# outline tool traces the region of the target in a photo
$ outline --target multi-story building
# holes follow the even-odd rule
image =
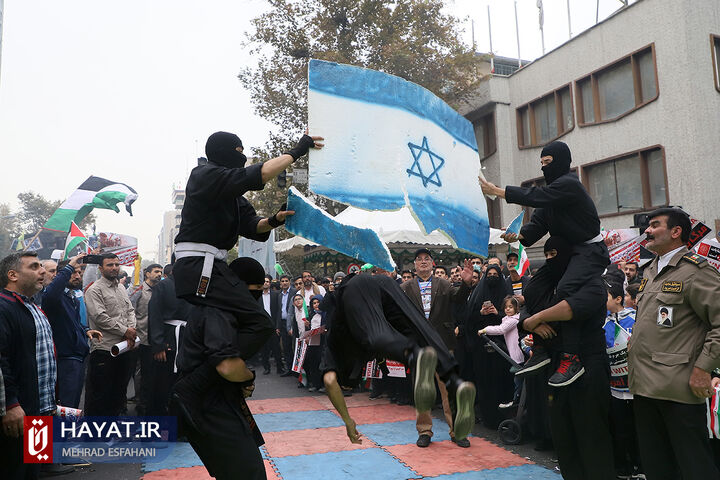
[[[605,229],[627,228],[633,225],[633,214],[668,205],[680,206],[716,231],[720,231],[720,192],[714,172],[720,165],[720,2],[716,0],[639,0],[550,52],[509,75],[491,74],[477,92],[477,96],[460,111],[474,123],[484,175],[498,185],[541,185],[540,154],[542,146],[555,139],[567,142],[573,154],[573,166],[595,202]],[[520,207],[496,200],[488,203],[492,227],[505,227],[520,211]]]
[[[174,245],[175,236],[177,235],[181,220],[181,213],[185,198],[185,191],[182,189],[174,188],[172,194],[172,202],[174,209],[163,213],[163,224],[158,239],[159,243],[158,252],[158,262],[164,265],[170,263]]]

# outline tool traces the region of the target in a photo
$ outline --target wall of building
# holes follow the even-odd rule
[[[663,145],[665,153],[670,205],[679,205],[714,228],[716,219],[720,218],[720,192],[714,172],[720,163],[720,93],[715,89],[712,67],[710,33],[720,34],[720,3],[716,0],[699,0],[679,2],[672,0],[641,0],[588,30],[508,77],[495,76],[483,84],[474,100],[460,112],[472,119],[472,111],[485,110],[494,104],[496,112],[497,152],[483,161],[484,172],[488,179],[501,185],[518,185],[524,181],[542,176],[539,161],[541,148],[518,149],[516,108],[576,80],[654,42],[660,95],[656,100],[614,122],[582,127],[578,126],[577,107],[573,105],[575,127],[559,139],[571,146],[575,167],[654,145]],[[632,214],[601,218],[604,228],[626,228],[633,223]],[[505,225],[520,211],[519,207],[503,203],[502,220]],[[575,86],[573,82],[571,96],[575,104]]]

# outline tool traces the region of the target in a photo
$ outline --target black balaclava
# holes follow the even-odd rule
[[[554,141],[545,146],[540,154],[541,158],[547,156],[553,156],[553,161],[549,164],[542,167],[543,174],[548,185],[561,176],[570,172],[570,166],[572,159],[570,149],[564,142],[558,141]]]
[[[557,251],[557,255],[553,258],[545,260],[550,272],[551,276],[555,281],[559,281],[562,277],[569,263],[572,250],[571,245],[564,238],[557,236],[551,236],[546,242],[544,246],[544,253],[554,249]]]
[[[206,143],[205,150],[208,161],[218,165],[230,168],[241,168],[245,166],[247,158],[244,154],[237,151],[235,147],[243,147],[242,143],[239,137],[234,134],[226,132],[216,132],[209,137]]]
[[[240,257],[230,263],[229,268],[242,280],[248,285],[263,285],[265,281],[265,272],[263,266],[255,259],[248,257]],[[259,299],[262,294],[262,290],[258,289],[259,290],[249,290],[250,293],[254,298]]]
[[[486,270],[485,279],[488,284],[489,288],[494,288],[498,286],[503,278],[502,269],[497,265],[493,264],[488,266]],[[498,274],[498,277],[491,276],[487,276],[487,272],[492,269],[496,270]]]

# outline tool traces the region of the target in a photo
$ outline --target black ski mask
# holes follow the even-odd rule
[[[247,160],[246,156],[235,149],[238,147],[243,147],[241,140],[237,135],[226,132],[216,132],[209,137],[206,143],[205,150],[208,161],[218,165],[230,168],[240,168],[244,167]]]
[[[540,154],[541,158],[547,156],[552,156],[553,160],[551,163],[541,168],[545,179],[548,185],[564,174],[569,173],[571,161],[571,153],[569,147],[564,142],[554,141],[545,146]]]
[[[230,263],[229,268],[237,275],[239,279],[243,281],[248,285],[263,285],[265,281],[265,272],[263,266],[255,259],[248,257],[240,257]],[[256,299],[260,298],[262,294],[262,289],[252,290],[249,289],[250,294]]]
[[[546,260],[546,264],[550,272],[552,278],[556,283],[562,278],[569,263],[571,255],[572,249],[571,245],[563,238],[558,236],[551,236],[546,242],[544,246],[544,253],[554,249],[558,252],[555,257]]]

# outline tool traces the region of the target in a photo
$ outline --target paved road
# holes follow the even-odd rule
[[[384,480],[416,478],[469,479],[475,478],[502,479],[530,478],[539,480],[560,479],[552,452],[536,452],[532,443],[514,446],[502,445],[498,433],[476,424],[469,449],[461,449],[450,442],[441,411],[436,409],[433,444],[427,449],[419,449],[414,444],[416,437],[412,407],[391,404],[387,399],[369,400],[366,392],[348,397],[348,404],[365,440],[362,446],[353,446],[346,438],[342,424],[325,396],[297,388],[297,380],[288,377],[282,378],[274,374],[258,376],[255,394],[249,403],[267,442],[262,451],[269,479],[298,480],[308,478],[370,478]],[[168,459],[158,464],[97,464],[87,467],[78,467],[74,473],[58,477],[65,479],[107,480],[210,479],[206,471],[187,444],[182,444],[175,448]]]

